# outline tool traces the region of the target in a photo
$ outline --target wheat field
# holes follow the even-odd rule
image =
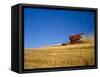
[[[28,48],[24,49],[24,69],[29,69],[42,68],[46,68],[61,67],[65,67],[80,66],[85,66],[94,65],[94,56],[95,58],[94,54],[95,56],[94,51],[94,44],[93,40],[91,41],[92,40],[87,40],[87,41],[77,44],[72,45],[60,46],[62,45],[51,46],[40,48]]]

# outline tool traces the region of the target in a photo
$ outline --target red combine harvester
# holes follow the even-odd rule
[[[85,33],[79,33],[81,34],[72,35],[69,37],[70,43],[73,44],[79,43],[79,42],[82,37],[82,35]]]
[[[69,38],[70,42],[65,43],[67,42],[60,44],[63,46],[71,44],[75,44],[79,43],[79,42],[82,37],[83,34],[84,36],[84,33],[80,33],[78,34],[69,36]]]

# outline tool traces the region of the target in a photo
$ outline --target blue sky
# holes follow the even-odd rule
[[[28,8],[24,8],[24,47],[27,48],[35,48],[47,46],[52,45],[58,44],[69,41],[69,36],[73,34],[77,34],[82,32],[83,33],[86,35],[87,35],[94,32],[94,12],[77,11],[66,10],[62,10],[44,9]]]

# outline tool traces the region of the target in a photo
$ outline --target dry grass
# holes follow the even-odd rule
[[[94,43],[92,39],[92,41],[88,40],[89,41],[84,41],[84,43],[77,44],[73,45],[59,46],[53,46],[41,48],[35,48],[25,49],[24,58],[24,69],[28,69],[41,68],[45,68],[60,67],[66,67],[79,66],[83,66],[94,65]]]

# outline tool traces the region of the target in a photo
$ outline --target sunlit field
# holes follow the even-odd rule
[[[65,67],[80,66],[87,66],[94,65],[94,56],[95,58],[94,54],[95,56],[94,51],[94,39],[91,37],[92,38],[84,39],[79,43],[77,44],[71,44],[64,46],[58,45],[50,46],[39,48],[30,48],[24,49],[24,69],[28,69],[43,68],[48,68],[61,67]]]

